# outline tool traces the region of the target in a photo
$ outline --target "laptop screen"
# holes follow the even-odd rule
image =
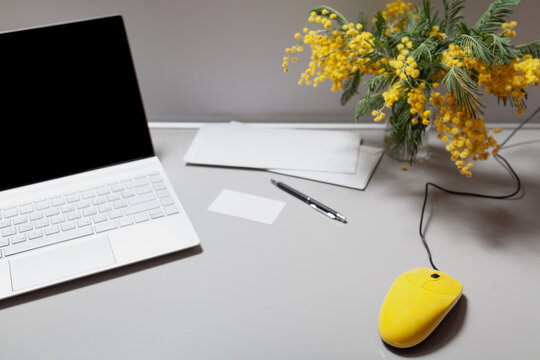
[[[0,190],[16,187],[154,155],[145,115],[122,18],[122,16],[104,18],[4,33],[0,34],[0,151],[2,161],[2,174],[0,178]]]

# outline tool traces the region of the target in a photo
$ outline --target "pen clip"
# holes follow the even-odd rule
[[[316,205],[312,203],[310,204],[309,204],[312,208],[331,218],[334,219],[336,219],[336,216],[333,214],[325,211],[316,206]]]

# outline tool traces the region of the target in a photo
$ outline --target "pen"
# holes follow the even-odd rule
[[[335,220],[347,223],[347,220],[345,216],[325,205],[312,198],[293,188],[281,182],[271,179],[272,184],[276,185],[277,187],[295,197],[301,200],[309,205],[314,209]]]

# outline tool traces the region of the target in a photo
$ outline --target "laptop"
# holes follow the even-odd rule
[[[122,17],[114,16],[1,33],[0,38],[0,131],[2,135],[0,146],[3,162],[0,178],[0,300],[62,282],[196,246],[200,241],[167,176],[154,152]]]

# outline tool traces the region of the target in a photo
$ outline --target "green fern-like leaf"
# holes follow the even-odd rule
[[[374,35],[376,39],[381,39],[385,33],[386,27],[387,24],[385,19],[383,16],[381,11],[380,11],[375,15],[375,19],[374,26],[375,26],[374,31]]]
[[[483,33],[481,36],[483,41],[486,45],[492,55],[495,63],[500,64],[507,64],[511,63],[511,59],[514,57],[510,48],[511,46],[511,41],[509,38],[487,33]]]
[[[440,31],[451,37],[458,31],[457,25],[462,19],[461,11],[465,6],[466,0],[443,0],[444,8],[444,18],[441,23],[440,27]]]
[[[429,63],[433,62],[434,52],[437,47],[438,43],[437,39],[434,37],[429,37],[416,48],[412,51],[411,55],[417,62],[421,60]]]
[[[377,93],[388,87],[396,80],[397,76],[393,73],[387,74],[386,73],[377,76],[370,80],[367,85],[367,94]]]
[[[412,121],[412,116],[410,112],[410,106],[407,102],[406,98],[402,98],[396,102],[392,108],[391,114],[389,118],[389,122],[392,128],[392,143],[391,152],[401,153],[405,150],[409,157],[409,161],[412,163],[418,151],[418,148],[421,144],[422,134],[427,127],[420,122],[415,125]]]
[[[418,9],[418,14],[420,14],[418,21],[416,25],[415,29],[419,34],[423,34],[430,31],[434,22],[432,13],[433,11],[430,0],[423,0],[422,7]]]
[[[340,101],[341,105],[345,105],[354,95],[358,94],[358,87],[360,83],[362,74],[361,75],[360,71],[356,71],[353,75],[352,78],[345,82],[344,86],[344,90],[341,97]]]
[[[368,29],[369,21],[367,15],[363,12],[361,10],[357,16],[357,23],[358,23],[362,25],[364,30],[367,31]]]
[[[473,118],[476,118],[476,113],[482,105],[479,101],[478,97],[482,94],[478,91],[477,85],[471,78],[467,71],[460,67],[453,65],[448,71],[442,82],[450,94],[451,93],[456,98],[457,104],[460,108],[464,109],[467,114]]]
[[[355,111],[355,119],[358,120],[362,116],[366,116],[376,109],[380,109],[384,104],[384,99],[381,93],[374,95],[368,95],[360,99],[357,103]]]
[[[513,14],[513,9],[508,6],[516,6],[520,4],[522,0],[496,0],[490,5],[485,13],[481,17],[473,27],[473,30],[480,32],[492,32],[497,31],[510,15]]]
[[[404,33],[411,33],[415,31],[415,30],[418,26],[419,20],[418,22],[415,15],[413,12],[409,12],[406,16],[405,18],[406,20],[406,24],[404,29],[403,30]]]
[[[540,40],[537,40],[530,43],[519,45],[514,48],[516,49],[514,52],[517,56],[522,57],[526,55],[530,55],[536,58],[540,57]]]
[[[455,42],[467,55],[469,57],[483,60],[489,67],[494,61],[494,57],[489,48],[479,36],[471,34],[462,34],[456,37]]]

